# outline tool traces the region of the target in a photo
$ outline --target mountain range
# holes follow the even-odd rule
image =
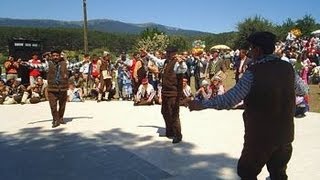
[[[148,23],[136,24],[106,19],[94,19],[92,20],[88,20],[88,29],[91,30],[101,31],[102,32],[117,33],[138,34],[147,28],[156,28],[161,31],[169,35],[181,35],[190,36],[207,35],[211,33],[192,30],[187,30],[163,25],[154,23]],[[23,27],[46,28],[83,28],[83,21],[63,21],[57,20],[35,19],[20,19],[4,18],[0,18],[0,26],[13,27]]]

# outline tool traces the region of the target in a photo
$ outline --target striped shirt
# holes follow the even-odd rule
[[[24,62],[24,64],[31,68],[36,69],[38,69],[42,71],[47,71],[49,67],[48,61],[44,62],[46,63],[36,64]],[[83,62],[71,63],[67,62],[67,69],[71,70],[76,68],[80,68],[82,66]]]
[[[188,68],[185,62],[183,61],[181,62],[176,62],[174,66],[174,72],[177,74],[184,74],[188,69]],[[159,68],[163,68],[165,64],[165,59],[160,59],[155,56],[151,54],[148,54],[148,56],[152,62],[153,61]]]
[[[232,108],[243,100],[250,92],[250,90],[253,84],[254,76],[252,72],[248,70],[247,70],[239,80],[237,84],[223,95],[219,95],[213,98],[208,100],[203,100],[199,102],[206,108],[223,109],[230,109]],[[295,90],[296,94],[306,94],[307,90],[303,82],[300,77],[296,74],[295,79]],[[269,61],[278,60],[279,60],[279,58],[273,55],[268,55],[261,58],[255,62],[253,62],[248,66],[256,64],[265,63]]]

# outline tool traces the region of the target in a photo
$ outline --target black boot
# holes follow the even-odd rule
[[[173,139],[172,143],[174,144],[178,143],[182,141],[182,137],[173,137]]]
[[[53,121],[52,125],[52,129],[53,128],[57,127],[61,124],[57,121]]]

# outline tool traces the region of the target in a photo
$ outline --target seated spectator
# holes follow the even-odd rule
[[[211,80],[211,85],[210,85],[212,90],[212,94],[210,98],[215,96],[224,94],[225,93],[225,89],[223,83],[222,84],[222,79],[218,76],[214,76]]]
[[[154,97],[156,93],[153,88],[153,86],[149,83],[147,78],[143,78],[145,79],[142,79],[142,83],[139,87],[138,90],[134,104],[135,106],[142,105],[153,105]]]
[[[74,83],[70,82],[72,83],[69,83],[69,88],[67,92],[67,97],[68,97],[67,101],[70,102],[83,102],[82,94],[82,90],[80,88],[76,88]]]
[[[95,100],[99,99],[98,98],[99,90],[100,86],[100,82],[99,78],[95,78],[94,81],[93,87],[91,88],[90,93],[91,98],[93,98]]]
[[[186,106],[186,107],[188,106],[188,102],[192,100],[193,100],[193,96],[191,91],[191,87],[188,85],[188,81],[185,77],[183,80],[183,90],[182,97],[180,99],[180,106]]]
[[[74,83],[75,87],[81,89],[83,92],[84,88],[84,82],[85,82],[83,78],[81,77],[79,72],[75,72],[74,75],[69,78],[69,82]]]
[[[208,82],[206,80],[202,80],[201,85],[201,86],[197,91],[195,94],[195,99],[198,100],[206,100],[210,99],[212,95],[212,91],[211,87],[210,87]]]
[[[113,99],[114,99],[114,97],[116,93],[116,88],[115,83],[116,82],[112,81],[112,86],[110,90],[107,98],[109,101]]]
[[[0,104],[4,104],[3,103],[6,99],[9,93],[9,87],[7,86],[6,85],[4,80],[0,79]]]
[[[302,118],[306,116],[305,114],[308,110],[309,112],[309,106],[307,101],[306,96],[296,96],[296,104],[295,117],[298,118]]]
[[[23,94],[26,89],[22,84],[21,86],[21,79],[19,78],[15,79],[11,79],[9,80],[10,82],[8,86],[9,88],[9,92],[7,96],[7,97],[3,103],[4,104],[16,104],[21,102]]]
[[[161,97],[162,86],[160,82],[157,84],[157,87],[158,91],[157,89],[156,94],[154,98],[155,102],[155,104],[157,104],[161,105],[162,103],[162,95]]]
[[[48,100],[48,95],[47,90],[48,84],[46,79],[45,81],[42,77],[38,77],[37,79],[36,86],[39,88],[40,92],[41,101],[45,101]]]
[[[21,101],[21,104],[36,104],[40,102],[41,100],[40,92],[41,92],[40,88],[35,84],[31,85],[30,85],[24,93]]]

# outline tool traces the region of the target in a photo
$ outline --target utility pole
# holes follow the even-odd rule
[[[88,40],[87,33],[88,29],[87,24],[87,15],[86,4],[86,0],[83,0],[83,9],[84,21],[83,26],[84,30],[83,28],[84,42],[84,53],[87,54],[88,52]]]

